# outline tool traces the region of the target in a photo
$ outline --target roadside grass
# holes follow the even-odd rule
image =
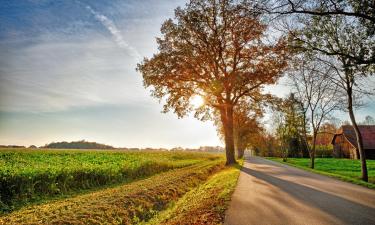
[[[209,160],[215,160],[223,157],[220,155],[185,152],[147,152],[96,150],[89,151],[69,150],[38,150],[20,149],[16,150],[0,149],[0,214],[10,212],[29,204],[39,203],[53,199],[66,197],[81,193],[88,190],[95,190],[115,184],[126,183],[172,169],[185,167],[203,162]]]
[[[227,201],[238,177],[238,168],[225,169],[223,156],[218,159],[207,160],[190,166],[169,171],[158,174],[146,179],[92,193],[54,202],[28,207],[0,217],[0,224],[113,224],[137,224],[147,222],[161,211],[166,209],[171,206],[172,202],[179,202],[179,199],[186,193],[203,184],[202,188],[197,190],[194,194],[190,194],[191,198],[195,196],[203,200],[211,202],[210,204],[203,203],[204,208],[219,207],[213,211],[223,212],[224,208],[218,204]],[[224,171],[210,177],[214,174],[222,170]],[[222,186],[218,190],[215,185]],[[192,212],[199,215],[198,211]],[[187,200],[190,197],[183,197]],[[205,183],[208,178],[209,182]],[[188,216],[188,212],[184,215]]]
[[[265,157],[267,159],[282,163],[313,172],[328,176],[337,178],[341,180],[364,186],[375,190],[375,160],[367,160],[367,164],[369,179],[369,183],[365,182],[360,179],[361,175],[361,169],[359,160],[344,159],[324,158],[316,158],[315,165],[315,169],[310,169],[309,166],[310,158],[288,158],[287,162],[283,162],[281,158],[271,157]]]
[[[240,171],[243,164],[243,160],[240,160],[238,165],[228,167],[212,176],[203,184],[192,190],[186,194],[166,210],[163,211],[145,224],[151,225],[152,224],[164,224],[168,225],[191,224],[222,224],[224,221],[224,213],[228,206],[232,194],[236,186]]]

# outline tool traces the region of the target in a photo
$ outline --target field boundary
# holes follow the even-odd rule
[[[224,223],[225,216],[225,212],[227,209],[233,193],[236,187],[242,166],[243,166],[244,160],[240,159],[236,165],[228,166],[213,174],[203,183],[192,189],[174,202],[167,208],[156,215],[149,221],[141,224],[146,225],[164,224],[168,225],[187,224],[206,224],[211,225]]]

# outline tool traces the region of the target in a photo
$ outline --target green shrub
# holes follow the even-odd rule
[[[316,158],[332,158],[333,150],[333,146],[331,145],[318,145],[316,146],[316,150],[315,154]]]

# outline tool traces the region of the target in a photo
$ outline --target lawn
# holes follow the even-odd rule
[[[191,153],[184,156],[198,157],[203,159],[190,165],[160,173],[147,178],[85,194],[73,197],[26,207],[0,217],[0,224],[42,224],[46,223],[55,224],[150,224],[219,224],[223,222],[224,212],[237,181],[240,166],[224,167],[224,157],[208,154]],[[182,153],[163,153],[161,157],[172,157],[177,154],[177,162]]]
[[[315,165],[315,169],[313,170],[309,168],[310,158],[288,158],[286,164],[294,166],[300,168],[326,175],[338,178],[342,180],[365,186],[371,188],[375,188],[375,160],[367,160],[367,164],[369,179],[369,183],[364,182],[360,180],[361,172],[360,161],[358,160],[345,159],[323,158],[316,158]],[[281,158],[267,157],[267,159],[283,163]]]
[[[104,150],[100,151],[56,150],[36,150],[22,149],[18,150],[0,149],[0,212],[10,212],[23,206],[54,197],[59,198],[76,193],[80,193],[84,190],[98,189],[98,188],[110,185],[130,182],[142,178],[173,169],[185,167],[201,163],[207,161],[222,159],[221,155],[185,152],[154,152],[150,151],[146,152],[114,151]]]

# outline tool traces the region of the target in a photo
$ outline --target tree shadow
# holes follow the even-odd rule
[[[244,166],[242,169],[243,172],[258,179],[257,184],[264,185],[270,184],[278,188],[289,195],[298,200],[302,203],[319,209],[331,216],[336,218],[344,223],[351,224],[375,224],[375,208],[370,207],[356,202],[351,201],[335,195],[308,187],[300,184],[285,180],[279,178],[271,175],[267,172],[262,172],[257,170],[253,170]],[[258,160],[250,160],[250,164],[267,165],[267,163],[263,163]],[[284,199],[282,203],[286,207],[291,206]],[[278,210],[273,213],[278,215],[283,213]],[[374,201],[375,199],[368,199],[368,201]],[[268,207],[272,210],[272,204]],[[272,196],[273,198],[277,198],[277,196]],[[246,162],[249,162],[248,158]],[[281,199],[277,200],[281,202]]]

